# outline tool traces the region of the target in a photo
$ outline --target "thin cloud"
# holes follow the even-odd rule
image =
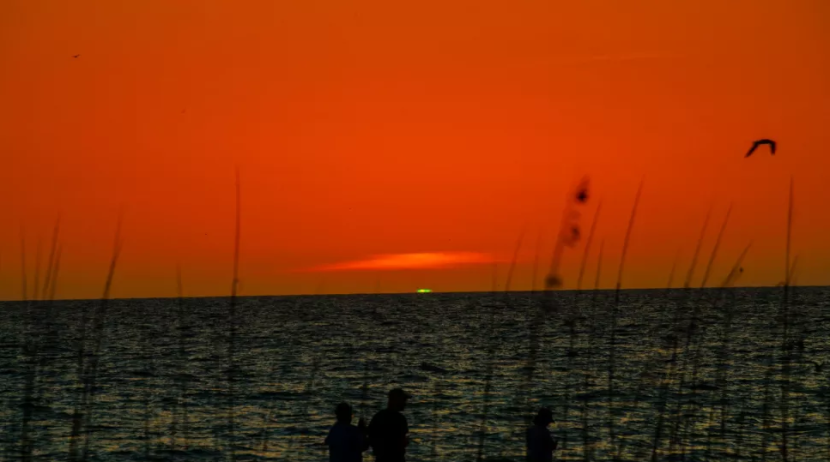
[[[420,253],[408,253],[375,255],[368,258],[315,267],[301,271],[321,272],[344,271],[379,270],[437,269],[450,268],[462,266],[494,263],[496,260],[492,255],[473,252],[424,252]]]
[[[678,58],[674,55],[657,53],[632,53],[628,54],[600,55],[578,58],[577,58],[572,61],[585,63],[586,62],[622,62],[631,61],[654,60],[661,60]]]

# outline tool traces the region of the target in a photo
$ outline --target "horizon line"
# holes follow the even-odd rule
[[[351,296],[380,295],[414,295],[427,297],[433,294],[488,294],[561,292],[563,293],[584,292],[588,293],[597,292],[615,291],[617,288],[587,289],[531,290],[511,290],[507,291],[501,290],[495,291],[489,290],[467,291],[433,291],[427,294],[419,294],[414,290],[410,292],[363,292],[314,294],[308,293],[286,294],[242,295],[237,294],[237,298],[277,298],[300,297]],[[620,292],[633,291],[639,291],[712,290],[759,289],[782,289],[783,285],[760,285],[758,286],[711,287],[670,287],[621,288]],[[107,301],[122,301],[172,299],[214,299],[231,298],[231,295],[206,295],[202,296],[186,296],[182,297],[174,296],[132,297],[108,298]],[[34,305],[61,302],[74,302],[101,301],[101,298],[65,298],[52,300],[26,300],[20,299],[0,300],[0,303],[29,303]],[[799,285],[795,284],[788,287],[793,288],[830,288],[830,285]]]

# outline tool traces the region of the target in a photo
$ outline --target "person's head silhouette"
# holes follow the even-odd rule
[[[388,397],[388,409],[398,411],[402,411],[406,408],[407,401],[411,396],[402,389],[400,388],[395,388],[389,392]]]
[[[351,406],[345,402],[341,402],[337,407],[335,411],[336,416],[338,423],[350,424],[352,420],[353,415],[353,411]]]
[[[537,414],[533,420],[534,425],[544,427],[546,427],[553,422],[553,418],[552,411],[547,408],[540,408]]]

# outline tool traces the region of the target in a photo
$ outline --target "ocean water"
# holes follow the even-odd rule
[[[556,421],[550,428],[560,441],[557,460],[697,460],[830,461],[830,288],[794,288],[786,295],[781,289],[622,291],[617,303],[612,292],[583,293],[439,294],[239,298],[232,320],[229,299],[164,299],[0,304],[0,456],[7,460],[81,460],[212,460],[327,461],[323,440],[340,401],[354,404],[356,421],[385,407],[386,391],[399,385],[414,395],[404,412],[409,421],[412,441],[407,454],[410,461],[473,461],[480,448],[486,459],[522,460],[524,428],[538,406],[552,407]]]

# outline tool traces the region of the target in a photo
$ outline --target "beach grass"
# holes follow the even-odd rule
[[[804,348],[807,337],[803,308],[794,308],[794,282],[798,258],[791,259],[794,199],[794,182],[791,178],[786,225],[785,267],[777,318],[772,321],[777,361],[769,357],[764,373],[762,401],[760,446],[741,447],[751,433],[745,404],[731,401],[736,375],[730,368],[738,308],[734,289],[743,272],[743,264],[753,242],[746,244],[718,286],[708,287],[715,276],[720,249],[733,209],[729,205],[703,271],[698,291],[691,288],[712,212],[708,211],[686,276],[681,298],[670,303],[659,314],[661,326],[668,323],[666,336],[657,340],[646,367],[654,366],[660,376],[656,420],[648,426],[650,459],[655,462],[664,457],[690,457],[690,448],[699,442],[695,426],[705,426],[705,458],[723,459],[727,453],[750,456],[760,460],[801,461],[802,439],[792,427],[804,426],[805,417],[792,390],[800,385],[794,375],[799,368],[810,367]],[[593,360],[599,339],[591,316],[596,316],[605,240],[600,240],[590,305],[583,303],[583,285],[601,211],[601,202],[596,208],[582,253],[570,310],[564,311],[545,293],[527,316],[529,346],[524,369],[524,411],[530,416],[546,320],[551,313],[560,316],[567,328],[567,346],[562,348],[568,374],[574,373],[576,363],[584,363],[583,375],[566,380],[561,401],[562,421],[570,425],[576,391],[590,395]],[[39,349],[41,336],[34,311],[50,308],[56,292],[63,248],[59,238],[61,217],[57,217],[48,254],[38,239],[32,268],[27,268],[26,236],[21,232],[21,291],[27,317],[21,346],[25,369],[18,445],[13,455],[25,461],[35,460],[37,438],[32,425],[32,411],[38,402],[38,376],[49,365]],[[95,400],[112,285],[122,247],[120,215],[103,294],[94,310],[82,309],[77,348],[77,396],[73,413],[68,455],[71,462],[94,459]],[[622,424],[616,408],[620,351],[618,347],[625,265],[645,183],[639,183],[625,233],[610,313],[610,328],[608,332],[607,407],[608,452],[612,460],[625,460],[628,442],[617,431]],[[236,406],[238,327],[240,305],[239,286],[241,219],[241,186],[237,170],[233,274],[227,319],[226,380],[227,432],[223,447],[232,461],[236,459]],[[496,363],[497,314],[501,308],[513,309],[506,295],[503,302],[491,301],[485,321],[486,357],[483,401],[474,460],[489,460],[484,442],[488,436]],[[169,427],[169,448],[190,448],[188,406],[189,384],[186,373],[177,377],[178,397]],[[153,458],[151,427],[155,410],[151,408],[150,380],[156,369],[150,356],[146,357],[143,404],[144,458]],[[180,267],[176,267],[177,301],[176,310],[178,339],[177,360],[183,365],[188,359],[184,291]],[[580,399],[578,420],[581,424],[581,460],[595,460],[596,449],[589,425],[591,409],[588,399]],[[563,220],[545,289],[552,289],[552,279],[562,280],[557,264],[565,247],[567,220]],[[322,357],[316,356],[304,392],[304,415],[310,418],[309,401],[318,388]],[[525,231],[521,231],[504,282],[504,295],[510,292]],[[269,407],[260,433],[262,452],[268,452],[272,411]],[[708,339],[715,338],[715,364],[706,365],[704,351]],[[303,456],[295,438],[290,439],[288,453],[295,461]],[[368,398],[368,361],[365,365],[361,416]],[[698,383],[706,368],[714,370],[714,385]],[[644,397],[645,378],[639,375],[634,402]],[[674,257],[666,288],[672,287],[679,261]],[[432,428],[437,433],[438,401],[434,399]],[[535,296],[538,241],[532,287]],[[435,379],[432,390],[437,395],[442,390],[441,384]],[[432,458],[438,459],[437,443],[432,440]],[[561,448],[570,450],[566,431]],[[827,397],[827,419],[830,423],[830,397]],[[580,334],[585,336],[585,348],[579,345]],[[734,447],[729,448],[729,435],[734,435]],[[677,397],[671,406],[672,390]],[[30,280],[27,269],[35,270]],[[668,453],[662,453],[668,441]]]

